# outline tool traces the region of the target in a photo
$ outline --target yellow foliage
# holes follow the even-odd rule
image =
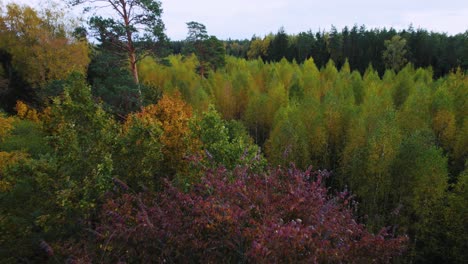
[[[53,80],[65,79],[70,73],[75,72],[85,74],[87,66],[90,60],[88,54],[89,52],[87,43],[83,41],[75,41],[68,37],[63,20],[63,16],[59,11],[51,10],[45,10],[45,15],[40,15],[35,9],[25,6],[21,6],[14,4],[9,4],[4,15],[0,17],[0,32],[1,38],[0,47],[6,49],[12,56],[13,67],[25,78],[27,82],[36,87],[42,87]]]
[[[0,141],[1,141],[10,134],[11,130],[13,129],[13,125],[14,119],[10,117],[4,117],[4,116],[0,114]]]
[[[256,59],[259,57],[264,57],[268,55],[268,48],[270,44],[271,40],[271,36],[269,36],[262,39],[257,39],[253,40],[247,53],[248,58],[251,59]]]
[[[27,154],[20,152],[6,152],[0,151],[0,192],[3,192],[8,191],[12,184],[8,181],[3,178],[2,176],[4,169],[27,158],[28,156]]]
[[[144,124],[159,124],[163,131],[160,140],[163,146],[162,149],[165,161],[171,171],[179,171],[184,167],[183,162],[185,156],[196,151],[198,144],[196,140],[190,139],[188,138],[190,134],[189,122],[192,116],[192,108],[182,100],[179,92],[177,92],[173,95],[169,95],[165,94],[156,105],[150,105],[145,107],[138,113],[134,114],[129,117],[124,125],[124,131],[128,130],[132,123],[138,120]]]
[[[147,57],[138,64],[140,81],[149,87],[149,94],[172,93],[179,91],[183,99],[191,105],[196,111],[205,111],[208,107],[208,94],[202,87],[203,78],[194,70],[199,64],[196,56],[183,57],[180,55],[172,55],[167,58],[171,66],[169,67],[158,63],[151,57]]]
[[[455,115],[451,112],[446,110],[438,111],[433,119],[433,128],[436,135],[444,148],[447,150],[452,148],[454,144],[456,133],[456,124]]]
[[[29,107],[28,105],[21,101],[17,101],[15,108],[17,112],[17,116],[21,119],[26,119],[30,120],[34,122],[39,122],[39,115],[35,109]]]
[[[168,160],[170,164],[174,166],[183,159],[189,149],[187,138],[190,132],[189,125],[189,121],[192,115],[191,107],[182,100],[180,94],[176,93],[173,97],[165,95],[163,97],[153,109],[155,117],[162,122],[163,134],[161,140],[163,144],[163,154]]]
[[[49,106],[44,109],[40,115],[40,119],[46,124],[51,122],[52,110],[53,109]]]

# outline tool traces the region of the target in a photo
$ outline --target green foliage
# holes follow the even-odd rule
[[[201,76],[206,76],[208,69],[215,70],[224,66],[226,62],[225,61],[225,48],[222,42],[218,40],[215,36],[208,36],[206,28],[203,24],[196,22],[187,22],[188,30],[188,34],[186,39],[187,45],[183,52],[186,54],[194,53],[198,59],[199,63],[197,70]]]
[[[254,145],[251,138],[247,134],[244,127],[238,122],[234,121],[225,122],[221,117],[212,104],[206,113],[205,112],[197,123],[195,128],[195,132],[199,137],[202,143],[202,147],[206,153],[208,164],[214,167],[221,165],[229,169],[233,169],[238,166],[248,165],[252,170],[259,170],[266,164],[258,146]]]
[[[269,60],[278,62],[279,61],[283,58],[287,56],[284,55],[286,55],[285,51],[287,51],[289,45],[288,40],[288,36],[285,31],[284,28],[280,28],[276,35],[274,37],[271,41],[269,46],[268,49],[268,56]]]
[[[423,131],[420,130],[411,134],[402,141],[400,151],[391,170],[393,175],[394,188],[392,199],[395,207],[404,206],[405,213],[403,219],[407,222],[402,225],[407,226],[412,229],[418,229],[423,228],[413,222],[414,218],[423,219],[430,219],[428,215],[442,198],[447,187],[448,174],[446,165],[447,161],[440,149],[433,145],[434,139],[432,134],[429,130]]]
[[[203,111],[207,109],[209,102],[208,89],[202,85],[206,84],[198,74],[194,70],[198,64],[196,56],[184,57],[180,55],[175,56],[169,56],[168,60],[171,66],[163,65],[159,64],[156,60],[150,57],[145,58],[139,65],[142,82],[147,88],[143,90],[143,96],[149,104],[157,101],[163,93],[173,93],[177,91],[181,93],[183,100],[191,105],[194,110]]]
[[[402,106],[414,87],[414,82],[412,77],[414,73],[414,70],[411,65],[407,65],[403,70],[401,70],[395,78],[393,82],[394,85],[393,90],[393,101],[396,108],[400,108]]]
[[[0,191],[0,236],[0,258],[6,263],[13,263],[23,259],[27,259],[37,262],[43,262],[48,258],[45,253],[38,251],[41,240],[50,241],[57,241],[67,233],[70,235],[77,230],[79,219],[69,218],[63,212],[58,203],[56,195],[57,187],[62,184],[55,178],[58,174],[58,167],[50,160],[40,160],[22,159],[22,160],[9,166],[0,173],[3,183],[7,182],[10,188]]]
[[[203,24],[193,21],[186,23],[188,28],[188,34],[186,40],[186,41],[190,42],[194,42],[201,41],[208,39],[209,37],[206,28]]]
[[[338,65],[342,65],[344,60],[343,53],[343,34],[340,34],[334,26],[332,26],[330,32],[327,36],[326,34],[327,40],[327,47],[329,51],[330,55],[330,59],[334,61]]]
[[[162,146],[160,138],[162,133],[161,123],[156,120],[155,122],[149,122],[136,116],[129,116],[127,122],[125,129],[118,139],[114,156],[113,155],[115,174],[117,175],[131,187],[135,190],[139,190],[143,187],[153,189],[160,184],[160,171],[159,167],[162,165],[163,155],[161,150]]]
[[[221,68],[226,65],[225,64],[225,49],[223,43],[216,38],[215,36],[210,36],[210,37],[206,42],[206,52],[201,54],[201,56],[199,56],[199,60],[203,62],[207,62],[210,67],[214,70]]]
[[[405,47],[407,42],[405,39],[398,35],[394,35],[390,40],[385,40],[385,48],[386,48],[382,54],[383,59],[387,68],[392,69],[398,71],[404,66],[407,61],[405,57],[407,51]]]
[[[410,135],[416,132],[414,131],[429,130],[431,126],[431,93],[430,89],[425,85],[419,83],[415,85],[413,92],[409,94],[405,102],[401,107],[399,112],[397,113],[399,125],[404,135]]]
[[[468,219],[468,209],[466,205],[468,202],[468,170],[465,169],[465,171],[461,173],[455,186],[453,192],[448,194],[448,205],[444,208],[445,210],[444,215],[445,225],[447,229],[447,240],[444,241],[450,241],[447,245],[441,239],[437,245],[437,246],[444,249],[442,251],[449,251],[452,253],[448,256],[448,260],[454,263],[460,263],[468,259],[468,253],[465,249],[468,247],[468,242],[463,235],[468,233],[468,227],[465,220]]]
[[[309,48],[313,47],[316,41],[312,33],[310,31],[308,32],[302,32],[297,35],[296,42],[296,51],[295,49],[296,56],[295,58],[298,63],[302,63],[303,62],[311,57],[311,49]]]
[[[42,115],[44,130],[39,130],[40,125],[24,120],[18,121],[10,136],[3,142],[12,150],[20,148],[30,153],[32,158],[26,158],[24,154],[12,152],[0,152],[2,157],[6,156],[7,166],[0,170],[0,180],[2,188],[0,192],[2,207],[0,225],[2,250],[1,254],[11,262],[27,259],[42,263],[54,255],[54,250],[59,251],[55,256],[56,262],[60,258],[64,241],[72,237],[77,238],[76,233],[86,227],[104,194],[112,188],[113,167],[112,152],[115,141],[116,123],[92,100],[90,88],[86,84],[82,75],[74,74],[66,81],[63,94],[55,99],[53,105]],[[44,137],[48,140],[49,147],[45,146]]]
[[[310,165],[311,157],[306,126],[302,119],[302,114],[300,110],[297,106],[292,105],[292,106],[285,107],[278,110],[270,137],[266,144],[266,149],[269,161],[273,164],[283,165],[287,167],[289,164],[294,162],[299,168],[306,168]]]
[[[72,75],[66,84],[63,95],[55,99],[48,122],[46,124],[46,128],[54,156],[60,169],[61,179],[67,187],[60,191],[59,195],[62,200],[62,205],[71,209],[88,210],[96,206],[97,198],[111,188],[112,168],[112,147],[115,141],[116,135],[115,123],[103,109],[92,100],[90,88],[86,84],[82,76],[78,75]]]
[[[0,142],[0,151],[5,151],[9,152],[16,151],[22,151],[28,153],[31,157],[36,158],[47,153],[50,153],[50,149],[45,138],[45,134],[42,130],[40,124],[27,120],[16,120],[13,124],[13,128],[10,135],[6,137],[4,141]]]
[[[467,32],[461,32],[455,35],[430,31],[420,28],[416,30],[411,26],[407,29],[397,30],[393,28],[368,28],[364,25],[355,25],[350,28],[346,26],[339,31],[333,24],[330,31],[319,30],[315,32],[309,31],[296,34],[286,34],[281,27],[277,34],[269,34],[262,38],[255,36],[250,40],[228,40],[224,42],[227,47],[227,54],[241,58],[255,59],[260,58],[265,61],[278,61],[284,57],[290,62],[296,61],[300,64],[312,56],[319,68],[325,67],[329,59],[333,60],[340,69],[347,59],[351,68],[363,74],[371,63],[382,77],[386,70],[398,71],[408,62],[418,67],[432,67],[434,76],[438,78],[450,73],[460,67],[463,73],[468,67]],[[173,52],[178,53],[175,47]]]
[[[128,65],[122,62],[124,58],[110,51],[100,48],[102,49],[96,49],[88,69],[88,75],[87,77],[92,88],[93,96],[99,97],[103,102],[106,109],[118,116],[122,117],[133,111],[137,111],[139,93],[138,95],[139,87],[135,84],[131,75],[128,71]]]
[[[113,12],[108,18],[95,14],[90,18],[88,23],[93,34],[101,43],[101,47],[107,51],[114,52],[127,59],[129,64],[132,77],[134,82],[137,87],[137,102],[140,107],[143,101],[142,90],[138,83],[140,83],[137,63],[150,54],[157,55],[157,51],[161,50],[160,44],[166,41],[166,37],[164,33],[164,24],[161,18],[162,14],[161,2],[154,0],[124,0],[120,1],[108,0],[67,0],[68,3],[74,6],[88,4],[84,7],[84,11],[97,10],[103,10],[103,7]]]

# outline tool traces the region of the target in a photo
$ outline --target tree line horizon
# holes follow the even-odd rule
[[[221,40],[225,46],[227,55],[248,59],[260,58],[268,62],[277,62],[283,58],[291,62],[303,63],[307,59],[312,57],[319,68],[324,67],[331,58],[339,68],[347,59],[352,70],[357,69],[362,75],[370,64],[382,75],[386,68],[382,55],[385,50],[385,41],[397,35],[406,41],[405,46],[407,53],[404,58],[416,67],[433,67],[434,77],[440,77],[459,67],[465,71],[468,67],[468,52],[467,46],[468,29],[464,32],[450,35],[426,29],[420,27],[416,29],[411,25],[406,29],[397,30],[393,28],[367,28],[364,24],[359,26],[356,24],[351,27],[345,26],[340,30],[332,25],[330,30],[305,31],[289,35],[282,26],[276,33],[269,33],[262,37],[254,35],[251,39],[227,39]],[[185,40],[170,41],[170,52],[177,54],[182,52]]]

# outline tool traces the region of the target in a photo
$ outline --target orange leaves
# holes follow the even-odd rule
[[[15,107],[17,112],[17,116],[21,119],[26,119],[30,120],[34,122],[39,122],[39,115],[35,109],[29,107],[28,105],[21,101],[17,101],[16,105]]]
[[[189,122],[192,116],[192,108],[182,100],[180,93],[176,92],[173,96],[165,94],[156,105],[150,105],[145,107],[138,113],[132,115],[123,126],[126,131],[137,120],[141,122],[146,126],[156,125],[161,127],[162,133],[159,139],[162,145],[162,152],[165,160],[166,172],[173,173],[180,170],[184,166],[181,162],[188,154],[194,152],[199,141],[192,139],[189,140],[190,133]]]
[[[180,169],[180,162],[189,152],[194,151],[193,147],[197,145],[197,142],[189,142],[188,138],[190,134],[189,122],[192,116],[192,108],[182,100],[180,93],[177,93],[172,96],[164,95],[157,105],[151,107],[150,111],[152,111],[155,118],[157,118],[162,124],[163,133],[161,137],[161,142],[163,146],[162,152],[163,152],[165,159],[168,163],[168,165],[174,169]]]

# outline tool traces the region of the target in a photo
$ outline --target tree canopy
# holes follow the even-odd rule
[[[159,53],[163,30],[160,2],[148,0],[85,0],[73,4],[89,4],[97,12],[86,22],[95,35],[88,41],[83,26],[71,31],[76,24],[55,8],[35,9],[14,4],[6,6],[0,16],[0,258],[2,263],[113,263],[166,262],[397,263],[464,263],[468,260],[467,235],[468,78],[466,74],[466,33],[453,36],[421,30],[366,29],[365,26],[288,35],[283,28],[277,33],[242,41],[218,39],[209,35],[203,23],[189,22],[187,40],[172,43],[175,54],[165,56]],[[113,14],[103,18],[105,4]]]

